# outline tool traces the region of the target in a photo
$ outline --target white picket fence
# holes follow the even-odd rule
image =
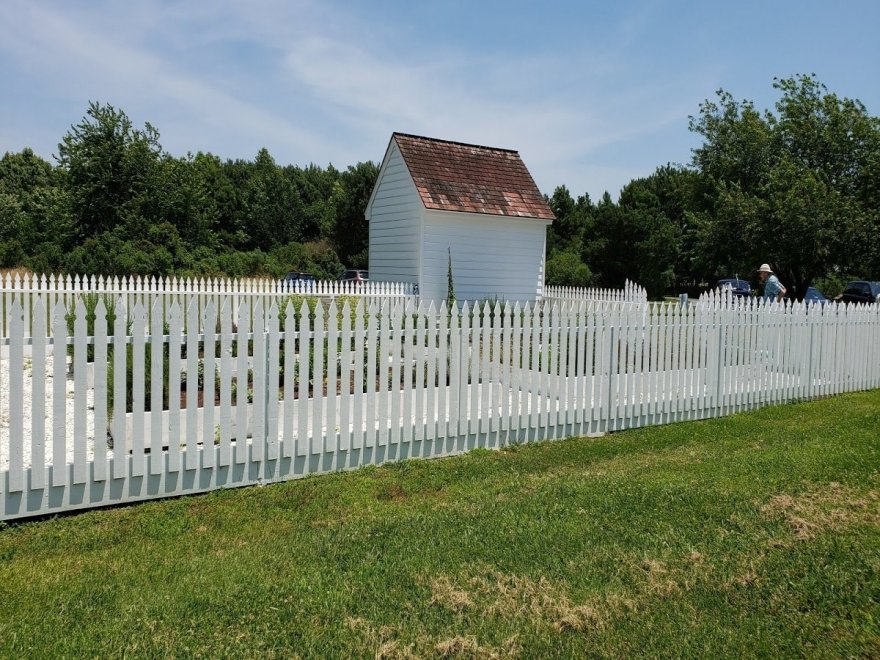
[[[557,286],[545,286],[543,298],[547,300],[572,301],[619,302],[636,303],[647,303],[648,299],[647,293],[644,288],[633,282],[626,280],[623,289],[584,288]]]
[[[698,298],[697,302],[702,305],[707,305],[732,304],[739,298],[733,294],[733,288],[728,286],[709,290],[701,293]]]
[[[220,304],[153,300],[152,309],[117,298],[109,324],[100,298],[91,321],[82,297],[76,301],[72,333],[68,333],[68,310],[61,300],[48,309],[43,294],[30,299],[31,333],[25,332],[25,311],[17,297],[11,302],[9,333],[0,339],[0,518],[7,519],[269,482],[409,458],[447,456],[483,446],[487,448],[728,414],[770,404],[880,386],[880,307],[767,305],[757,302],[690,306],[584,301],[462,310],[417,306],[410,300],[365,301],[300,309],[222,297]]]
[[[231,299],[234,306],[246,298],[253,304],[259,298],[267,308],[273,300],[283,305],[283,299],[292,295],[321,297],[327,301],[339,297],[362,297],[368,300],[417,298],[417,287],[411,283],[368,281],[361,282],[347,281],[284,281],[267,278],[253,278],[235,279],[228,278],[126,277],[107,277],[90,275],[14,274],[0,275],[0,335],[8,334],[11,303],[14,298],[19,298],[25,309],[30,310],[33,296],[42,296],[51,309],[59,299],[70,309],[83,296],[105,295],[123,299],[127,308],[132,308],[137,300],[150,309],[155,300],[160,299],[168,306],[173,299],[182,304],[191,299],[196,298],[202,310],[210,299],[218,308],[222,300]],[[25,320],[25,332],[30,331],[31,317],[29,313]]]

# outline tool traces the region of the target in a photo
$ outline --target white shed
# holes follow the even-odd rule
[[[446,298],[448,265],[450,252],[456,299],[461,300],[497,299],[507,301],[533,301],[543,292],[546,228],[555,218],[517,151],[393,133],[365,214],[369,224],[369,268],[371,280],[417,283],[423,300],[439,302]]]

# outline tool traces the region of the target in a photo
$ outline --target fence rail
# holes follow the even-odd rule
[[[80,297],[71,309],[38,293],[30,301],[31,329],[25,330],[26,311],[17,297],[10,304],[9,332],[0,348],[0,518],[6,519],[267,482],[407,458],[445,456],[469,450],[723,415],[764,405],[880,386],[880,307],[782,305],[731,301],[682,307],[620,302],[544,301],[536,305],[449,309],[393,299],[310,305],[223,297],[201,305],[197,298],[129,304],[121,295],[109,310],[100,297],[90,309]]]

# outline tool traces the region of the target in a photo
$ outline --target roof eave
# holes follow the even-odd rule
[[[489,218],[508,219],[518,219],[543,222],[549,225],[556,219],[555,216],[550,218],[544,218],[532,215],[516,215],[496,213],[483,213],[478,211],[441,208],[437,208],[425,205],[423,205],[428,212],[434,212],[442,214],[455,214],[476,215]]]

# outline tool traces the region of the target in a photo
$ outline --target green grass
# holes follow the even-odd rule
[[[241,489],[11,526],[0,531],[0,657],[121,656],[437,657],[576,657],[614,655],[878,657],[880,642],[880,390],[713,420],[626,432],[599,439],[576,439],[435,461],[411,462],[259,488]]]

